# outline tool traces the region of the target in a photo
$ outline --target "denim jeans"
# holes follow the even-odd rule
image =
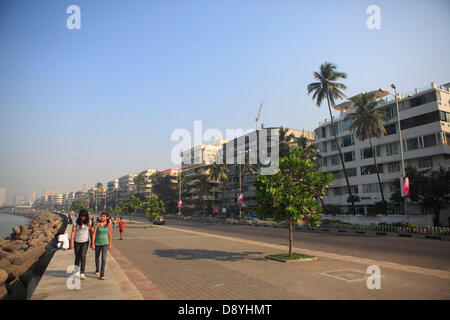
[[[99,272],[99,263],[100,253],[102,257],[101,259],[101,263],[100,276],[103,277],[105,273],[106,258],[108,250],[109,245],[104,245],[102,246],[95,246],[95,258],[96,272]]]
[[[75,242],[74,243],[75,262],[74,264],[79,267],[81,263],[80,273],[85,273],[86,255],[88,249],[89,243],[89,241],[81,243]]]

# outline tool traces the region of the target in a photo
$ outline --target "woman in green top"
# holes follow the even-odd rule
[[[107,213],[103,212],[101,215],[101,221],[96,225],[93,233],[92,244],[92,249],[95,250],[95,255],[96,275],[99,276],[101,280],[106,280],[105,275],[106,256],[109,249],[111,249],[111,227],[109,223],[109,217]],[[100,252],[102,256],[100,273],[99,270],[99,262]]]

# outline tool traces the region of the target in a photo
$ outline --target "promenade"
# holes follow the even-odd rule
[[[82,290],[67,290],[66,285],[67,275],[64,268],[73,263],[73,251],[56,252],[32,299],[220,299],[272,299],[276,300],[301,299],[450,299],[450,272],[443,262],[439,262],[440,267],[433,268],[431,264],[423,266],[392,261],[388,251],[383,261],[383,251],[373,258],[309,249],[296,245],[296,252],[312,254],[320,259],[314,262],[282,263],[265,259],[266,255],[287,252],[287,246],[264,238],[253,239],[208,230],[208,226],[182,225],[169,220],[167,226],[154,226],[149,228],[144,219],[134,218],[136,223],[127,223],[124,241],[118,240],[118,232],[113,230],[113,248],[108,254],[106,281],[96,280],[94,273],[94,253],[89,249],[87,275],[87,280],[81,282]],[[368,265],[377,264],[381,270],[381,289],[368,290],[366,283]],[[403,239],[393,238],[392,241],[407,240],[424,241],[425,245],[433,246],[435,240]],[[347,241],[357,241],[362,238],[346,236]],[[264,228],[272,236],[273,228]],[[443,258],[444,262],[449,258],[447,253]],[[447,245],[439,242],[441,247]]]

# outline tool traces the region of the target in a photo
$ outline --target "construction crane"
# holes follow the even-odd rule
[[[264,102],[261,102],[258,114],[255,120],[256,122],[256,130],[260,129],[259,128],[259,122],[262,109],[263,103]]]

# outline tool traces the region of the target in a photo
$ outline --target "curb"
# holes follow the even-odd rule
[[[310,258],[299,259],[291,260],[286,260],[273,257],[269,256],[265,256],[265,259],[272,260],[279,262],[286,263],[302,262],[317,261],[318,259],[318,257]]]

